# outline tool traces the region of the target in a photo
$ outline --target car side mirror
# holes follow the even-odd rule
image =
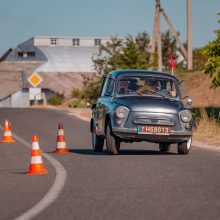
[[[192,104],[192,100],[190,99],[189,98],[186,102],[187,107],[190,107]]]
[[[95,102],[93,105],[92,103],[91,109],[97,108],[96,107],[97,104]]]

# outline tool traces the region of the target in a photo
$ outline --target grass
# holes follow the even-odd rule
[[[220,143],[220,125],[217,120],[213,117],[209,117],[209,116],[206,109],[204,108],[202,108],[198,111],[200,111],[200,117],[196,119],[196,129],[194,135],[197,138],[203,140],[212,144],[215,144]]]
[[[215,120],[219,123],[220,123],[220,119],[219,117],[220,111],[220,107],[204,107],[203,111],[201,108],[197,107],[197,108],[195,107],[191,109],[193,114],[194,119],[197,120],[201,118],[203,114],[201,114],[201,112],[206,111],[206,113],[209,119],[210,118],[215,118]]]

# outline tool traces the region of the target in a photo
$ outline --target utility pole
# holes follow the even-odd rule
[[[193,60],[192,53],[192,4],[191,0],[187,0],[187,62],[188,60],[187,64],[188,70],[192,70],[193,66],[192,58]]]
[[[156,7],[154,21],[154,26],[152,38],[151,53],[151,61],[153,61],[153,54],[155,53],[156,47],[157,45],[158,61],[158,70],[162,72],[162,49],[161,40],[160,19],[162,13],[162,17],[163,16],[175,38],[179,46],[183,56],[187,62],[188,71],[192,69],[192,13],[191,0],[187,0],[187,51],[180,39],[179,36],[172,23],[169,19],[163,8],[161,8],[160,1],[161,0],[155,0],[156,2]]]
[[[151,53],[151,63],[153,60],[153,56],[155,52],[157,45],[158,61],[158,70],[161,71],[162,71],[162,54],[161,39],[160,22],[160,12],[161,8],[160,7],[160,0],[156,0],[156,6],[154,20],[154,25],[152,38]]]
[[[161,71],[162,71],[162,47],[161,36],[161,32],[160,17],[160,13],[159,11],[158,20],[158,25],[157,23],[158,27],[157,42],[158,59],[158,70]],[[160,11],[160,8],[159,9]]]

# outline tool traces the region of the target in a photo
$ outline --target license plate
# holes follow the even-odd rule
[[[141,134],[154,134],[169,135],[170,133],[170,127],[160,126],[138,126],[138,133]]]

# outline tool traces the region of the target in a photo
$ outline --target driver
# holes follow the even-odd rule
[[[145,79],[144,81],[144,85],[142,86],[138,89],[137,90],[138,93],[141,93],[149,91],[157,91],[157,81],[153,80]]]

